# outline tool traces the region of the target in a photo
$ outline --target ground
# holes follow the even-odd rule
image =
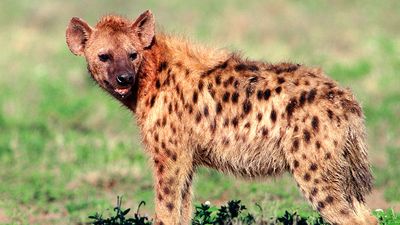
[[[113,12],[133,18],[146,9],[152,9],[159,24],[159,29],[188,37],[201,43],[238,50],[248,57],[273,62],[288,61],[321,67],[344,86],[351,88],[361,103],[366,115],[370,152],[376,187],[369,199],[369,205],[373,208],[394,208],[400,211],[400,128],[399,124],[400,110],[400,80],[398,72],[400,68],[400,2],[392,0],[376,1],[337,1],[333,2],[311,1],[282,1],[278,2],[242,1],[141,1],[136,3],[121,1],[110,2],[106,1],[13,1],[5,0],[0,2],[0,132],[0,223],[61,224],[81,223],[88,221],[87,216],[97,211],[107,213],[115,205],[117,195],[123,195],[125,206],[135,208],[142,199],[148,203],[142,210],[151,214],[153,210],[152,180],[148,163],[140,145],[137,128],[132,115],[93,83],[86,71],[85,63],[82,59],[71,55],[65,43],[65,29],[71,16],[83,17],[92,24],[102,15]],[[212,170],[202,169],[195,178],[195,202],[211,201],[215,205],[231,199],[240,199],[256,211],[255,202],[261,205],[265,216],[277,215],[287,209],[296,209],[306,213],[312,211],[298,192],[295,183],[286,175],[282,178],[252,183],[223,176]]]

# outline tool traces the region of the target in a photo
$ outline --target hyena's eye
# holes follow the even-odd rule
[[[136,59],[138,55],[135,51],[134,53],[130,53],[129,56],[130,60],[132,60],[132,61]]]
[[[110,55],[108,54],[99,54],[98,56],[100,61],[105,62],[109,60],[110,59]]]

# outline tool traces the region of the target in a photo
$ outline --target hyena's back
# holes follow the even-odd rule
[[[352,206],[354,201],[363,202],[365,194],[370,191],[372,178],[368,164],[364,139],[364,129],[361,109],[348,90],[339,88],[336,83],[324,75],[320,70],[287,63],[274,65],[243,61],[232,56],[227,60],[200,73],[193,75],[187,75],[187,71],[179,64],[165,68],[165,80],[161,81],[160,86],[167,81],[170,88],[165,88],[165,92],[171,92],[163,97],[163,90],[159,96],[160,108],[168,109],[170,115],[158,118],[161,127],[164,123],[171,126],[172,133],[180,132],[180,141],[185,140],[185,151],[192,152],[194,165],[205,165],[226,172],[245,177],[256,178],[279,174],[285,171],[292,173],[304,194],[316,208],[324,214],[323,210],[341,211],[343,215],[361,214],[370,215],[364,206]],[[326,206],[336,203],[334,208]],[[350,204],[354,211],[348,210]],[[169,143],[175,142],[172,137]],[[174,123],[167,120],[180,122]],[[325,212],[329,218],[329,212]]]

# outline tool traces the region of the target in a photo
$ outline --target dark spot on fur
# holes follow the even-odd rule
[[[232,77],[231,75],[228,79],[223,82],[223,86],[226,88],[227,87],[231,84],[233,83],[234,79],[233,75]]]
[[[156,85],[155,83],[157,89],[159,89],[161,86],[160,80],[158,78],[156,81]]]
[[[281,86],[277,86],[279,87],[275,88],[275,92],[278,94],[280,94],[280,93],[282,90]]]
[[[275,123],[277,119],[277,115],[275,110],[274,109],[271,111],[270,118],[272,121],[273,122]]]
[[[270,89],[267,89],[264,91],[263,98],[264,96],[264,100],[268,100],[271,95],[271,93]]]
[[[318,188],[314,187],[311,192],[312,197],[313,196],[316,196],[318,192]]]
[[[221,84],[221,77],[222,76],[218,75],[215,77],[215,81],[217,86]]]
[[[294,159],[293,164],[294,168],[298,168],[299,166],[299,161],[295,160]]]
[[[254,92],[253,87],[252,86],[248,86],[246,89],[246,97],[249,98]]]
[[[220,102],[219,101],[216,105],[216,112],[217,114],[221,113],[222,110],[222,106]]]
[[[246,128],[250,128],[251,125],[250,122],[247,122],[244,127]]]
[[[306,100],[307,91],[306,93],[306,91],[302,91],[302,92],[299,99],[299,106],[301,107],[305,104]]]
[[[296,151],[298,150],[299,146],[299,141],[297,137],[293,142],[293,150]]]
[[[317,149],[320,149],[321,147],[321,145],[319,141],[318,142],[317,140],[315,145]]]
[[[177,155],[174,151],[171,155],[171,159],[174,161],[177,161]]]
[[[318,168],[317,164],[315,163],[313,163],[311,164],[309,169],[312,171],[316,171]]]
[[[167,68],[168,67],[168,63],[165,61],[164,61],[160,63],[157,71],[160,73],[161,72]]]
[[[325,202],[329,204],[333,203],[334,199],[332,196],[328,195],[325,200]]]
[[[191,104],[190,106],[189,104],[188,109],[189,114],[192,114],[193,110],[193,108]]]
[[[194,104],[196,104],[198,100],[198,94],[196,90],[193,94],[192,99]]]
[[[170,195],[170,189],[168,187],[164,187],[163,190],[164,194],[168,195],[169,193]]]
[[[257,93],[257,98],[258,100],[262,100],[263,96],[263,94],[262,90],[258,90]]]
[[[168,109],[169,114],[173,113],[172,112],[172,104],[170,103],[169,102]]]
[[[239,93],[238,92],[234,92],[232,95],[232,98],[231,99],[233,103],[237,103],[239,98]]]
[[[233,84],[233,85],[236,90],[239,86],[239,81],[237,80],[235,80]]]
[[[294,130],[294,132],[297,132],[298,131],[298,127],[299,126],[295,125]]]
[[[286,107],[286,110],[288,119],[290,119],[297,105],[297,101],[296,98],[293,97],[293,99],[292,97]]]
[[[258,121],[261,121],[263,117],[263,114],[262,113],[258,113],[257,116]]]
[[[235,127],[237,127],[239,120],[238,122],[238,117],[234,117],[232,120],[232,125]]]
[[[208,106],[205,106],[203,112],[204,110],[204,115],[206,118],[209,114],[209,111]]]
[[[307,98],[308,103],[312,103],[314,100],[316,96],[317,92],[318,91],[314,88],[308,93]]]
[[[348,215],[349,213],[350,212],[346,209],[341,209],[340,212],[340,214],[344,215]]]
[[[278,77],[278,84],[281,84],[285,82],[285,79],[282,77]]]
[[[310,141],[311,136],[309,131],[308,130],[304,130],[303,133],[303,138],[306,144],[307,142],[307,144],[311,142]]]
[[[204,84],[203,80],[200,80],[198,84],[198,87],[199,91],[202,91]]]
[[[150,107],[154,107],[152,106],[154,105],[156,96],[154,94],[151,98],[150,103]]]
[[[225,145],[229,145],[229,141],[230,142],[228,137],[224,137],[222,142],[224,146]]]
[[[268,136],[268,129],[264,126],[262,129],[262,134],[264,137]]]
[[[313,116],[311,123],[312,126],[315,132],[318,132],[319,128],[319,120],[317,116]]]
[[[174,207],[173,203],[169,202],[166,204],[167,209],[171,212],[173,212],[171,211],[175,208]]]
[[[217,65],[214,67],[206,71],[202,74],[203,77],[207,76],[211,74],[217,70],[220,69],[225,69],[227,67],[228,63],[228,61],[226,61],[221,64]]]
[[[240,71],[249,70],[253,72],[257,71],[260,69],[255,65],[250,65],[242,63],[241,63],[239,64],[238,64],[234,67],[235,71],[240,72]]]
[[[243,111],[246,115],[247,114],[251,111],[252,107],[252,103],[247,99],[243,102],[243,105],[242,109],[243,107]]]
[[[226,127],[229,125],[229,120],[230,119],[226,118],[224,120],[223,126]]]
[[[330,154],[329,152],[325,154],[325,158],[326,160],[331,159],[331,152]]]
[[[222,99],[223,99],[224,102],[228,102],[230,97],[230,93],[229,92],[225,92]]]
[[[199,111],[196,115],[196,119],[195,119],[198,124],[201,120],[202,116],[200,112]]]
[[[163,199],[161,194],[160,193],[157,195],[157,199],[161,202]]]
[[[328,108],[327,112],[329,119],[333,119],[333,111],[329,109]]]
[[[319,201],[317,205],[317,210],[320,211],[321,211],[321,208],[322,210],[325,206],[325,204],[321,201]]]
[[[288,73],[296,71],[301,65],[300,64],[284,63],[279,63],[281,64],[272,65],[272,64],[268,66],[267,70],[270,71],[275,72],[273,73],[280,74],[286,72]]]
[[[305,181],[310,181],[311,177],[309,173],[305,173],[303,178],[304,178]]]

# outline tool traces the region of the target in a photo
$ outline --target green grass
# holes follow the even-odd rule
[[[147,158],[141,148],[136,125],[132,115],[115,101],[100,90],[89,78],[84,60],[73,56],[66,47],[64,36],[66,25],[71,17],[80,16],[93,25],[99,16],[111,12],[133,17],[148,8],[152,9],[161,29],[172,33],[183,34],[196,41],[240,51],[250,58],[266,60],[270,62],[291,61],[321,67],[344,86],[350,87],[362,104],[366,115],[371,159],[376,180],[376,188],[369,202],[372,208],[393,208],[400,211],[400,128],[400,72],[400,2],[392,0],[376,1],[337,1],[330,3],[323,1],[272,1],[268,2],[229,0],[213,1],[143,1],[134,3],[129,1],[30,1],[26,0],[16,1],[5,0],[0,2],[0,187],[0,224],[77,224],[87,222],[90,214],[112,208],[117,195],[123,195],[127,206],[134,206],[144,199],[148,204],[143,210],[151,216],[153,212],[152,178]],[[282,178],[252,183],[224,176],[207,169],[201,169],[195,179],[195,203],[209,201],[213,204],[220,205],[233,198],[240,199],[251,210],[257,210],[255,203],[261,204],[265,217],[281,215],[287,210],[300,212],[305,215],[314,213],[298,192],[295,183],[286,175]]]

